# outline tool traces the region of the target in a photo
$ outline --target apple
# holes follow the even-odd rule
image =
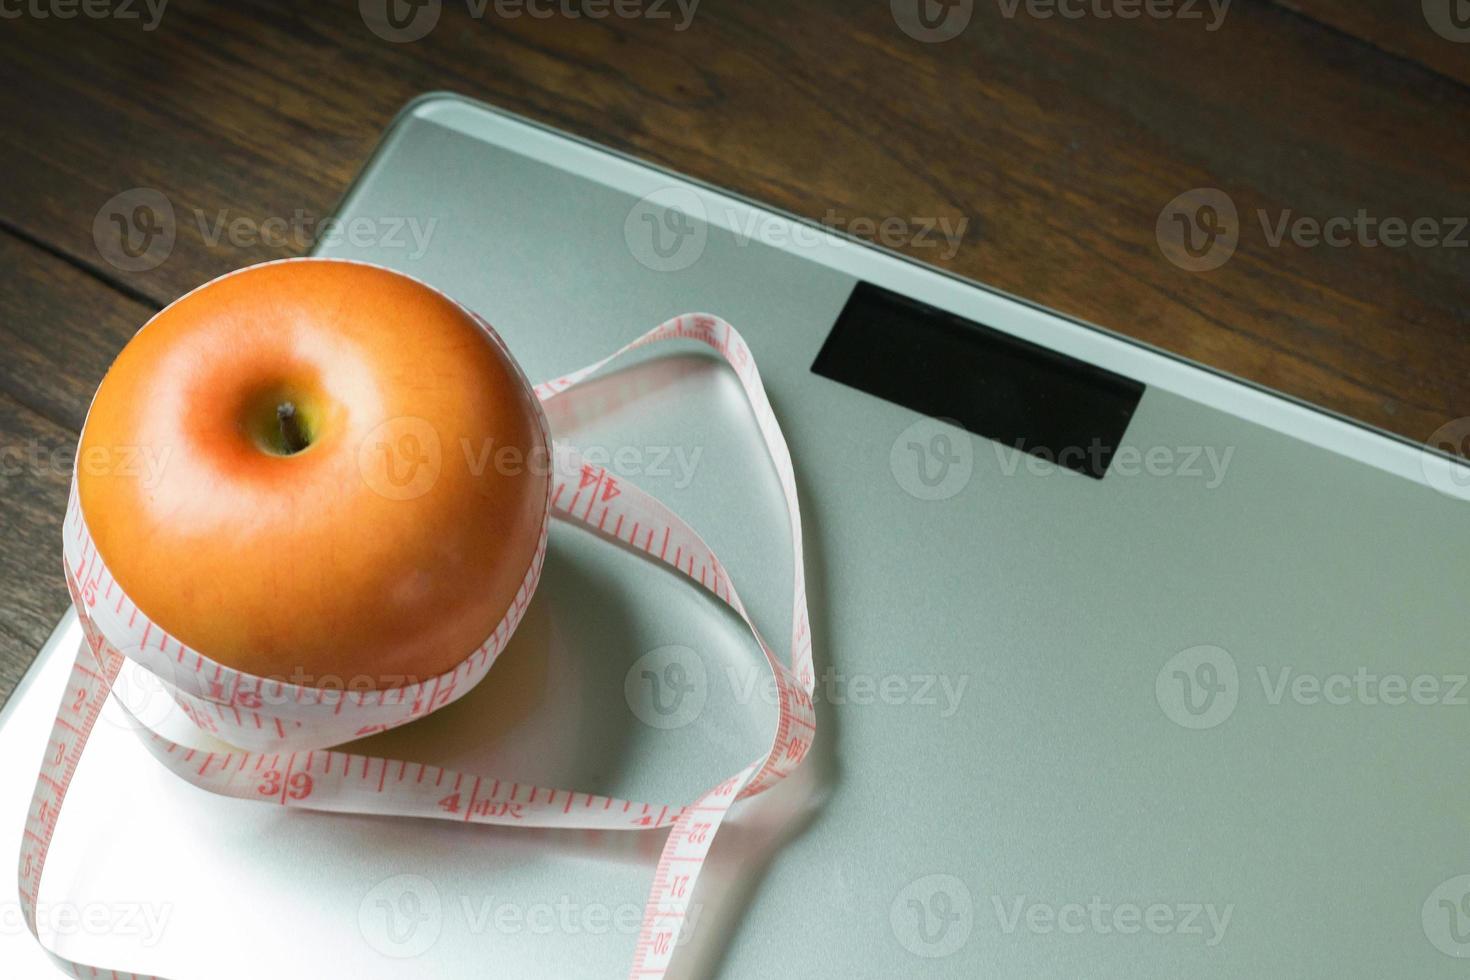
[[[100,385],[82,433],[77,468],[79,502],[97,548],[118,583],[146,616],[192,649],[239,671],[316,687],[393,687],[449,672],[485,641],[510,607],[533,559],[547,511],[550,478],[544,417],[532,389],[497,336],[477,317],[428,286],[388,269],[346,261],[297,259],[250,267],[201,287],[156,314],[123,349]]]

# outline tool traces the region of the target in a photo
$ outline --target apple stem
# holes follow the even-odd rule
[[[295,406],[292,402],[287,401],[279,405],[276,412],[283,445],[288,454],[294,454],[307,447],[308,442],[297,418]]]

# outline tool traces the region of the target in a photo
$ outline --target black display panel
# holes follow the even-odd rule
[[[862,281],[856,286],[812,366],[814,373],[926,415],[952,420],[973,433],[1099,479],[1104,477],[1146,386],[1138,382]]]

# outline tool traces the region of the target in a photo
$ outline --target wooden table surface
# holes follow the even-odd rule
[[[958,36],[926,42],[912,0],[702,0],[689,19],[672,0],[618,0],[569,17],[565,0],[536,0],[537,18],[516,4],[429,0],[420,16],[440,15],[426,37],[403,43],[377,14],[384,0],[295,3],[171,0],[155,19],[158,0],[27,0],[4,4],[0,30],[0,253],[9,272],[0,283],[0,702],[8,695],[67,604],[59,563],[59,532],[74,447],[90,396],[115,353],[150,314],[192,286],[239,266],[307,251],[311,238],[288,230],[299,210],[310,223],[328,214],[397,110],[416,94],[443,88],[470,95],[807,216],[860,232],[894,216],[909,230],[930,221],[968,222],[955,250],[915,236],[885,245],[1420,441],[1470,411],[1470,51],[1470,30],[1418,0],[1234,0],[1220,22],[1204,0],[1171,17],[1099,18],[1130,0],[1062,0],[1063,17],[1045,0],[956,0],[938,29]],[[1196,187],[1223,191],[1239,216],[1216,246],[1239,240],[1234,256],[1212,272],[1181,269],[1171,229],[1210,222],[1195,197],[1178,219],[1169,203]],[[169,203],[175,241],[165,260],[146,270],[118,251],[120,227],[157,194]],[[1340,219],[1331,245],[1290,230],[1298,218]],[[1420,225],[1419,240],[1397,244],[1390,218]],[[644,16],[589,16],[601,8]]]

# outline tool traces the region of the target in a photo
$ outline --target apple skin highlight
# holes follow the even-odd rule
[[[100,385],[82,434],[76,475],[82,509],[103,560],[137,607],[177,639],[220,663],[248,673],[318,687],[392,688],[450,671],[486,640],[516,596],[545,524],[550,476],[543,419],[534,394],[505,349],[465,309],[411,278],[375,266],[327,260],[292,260],[248,268],[202,287],[160,312],[123,349]],[[149,466],[115,465],[142,457]]]

